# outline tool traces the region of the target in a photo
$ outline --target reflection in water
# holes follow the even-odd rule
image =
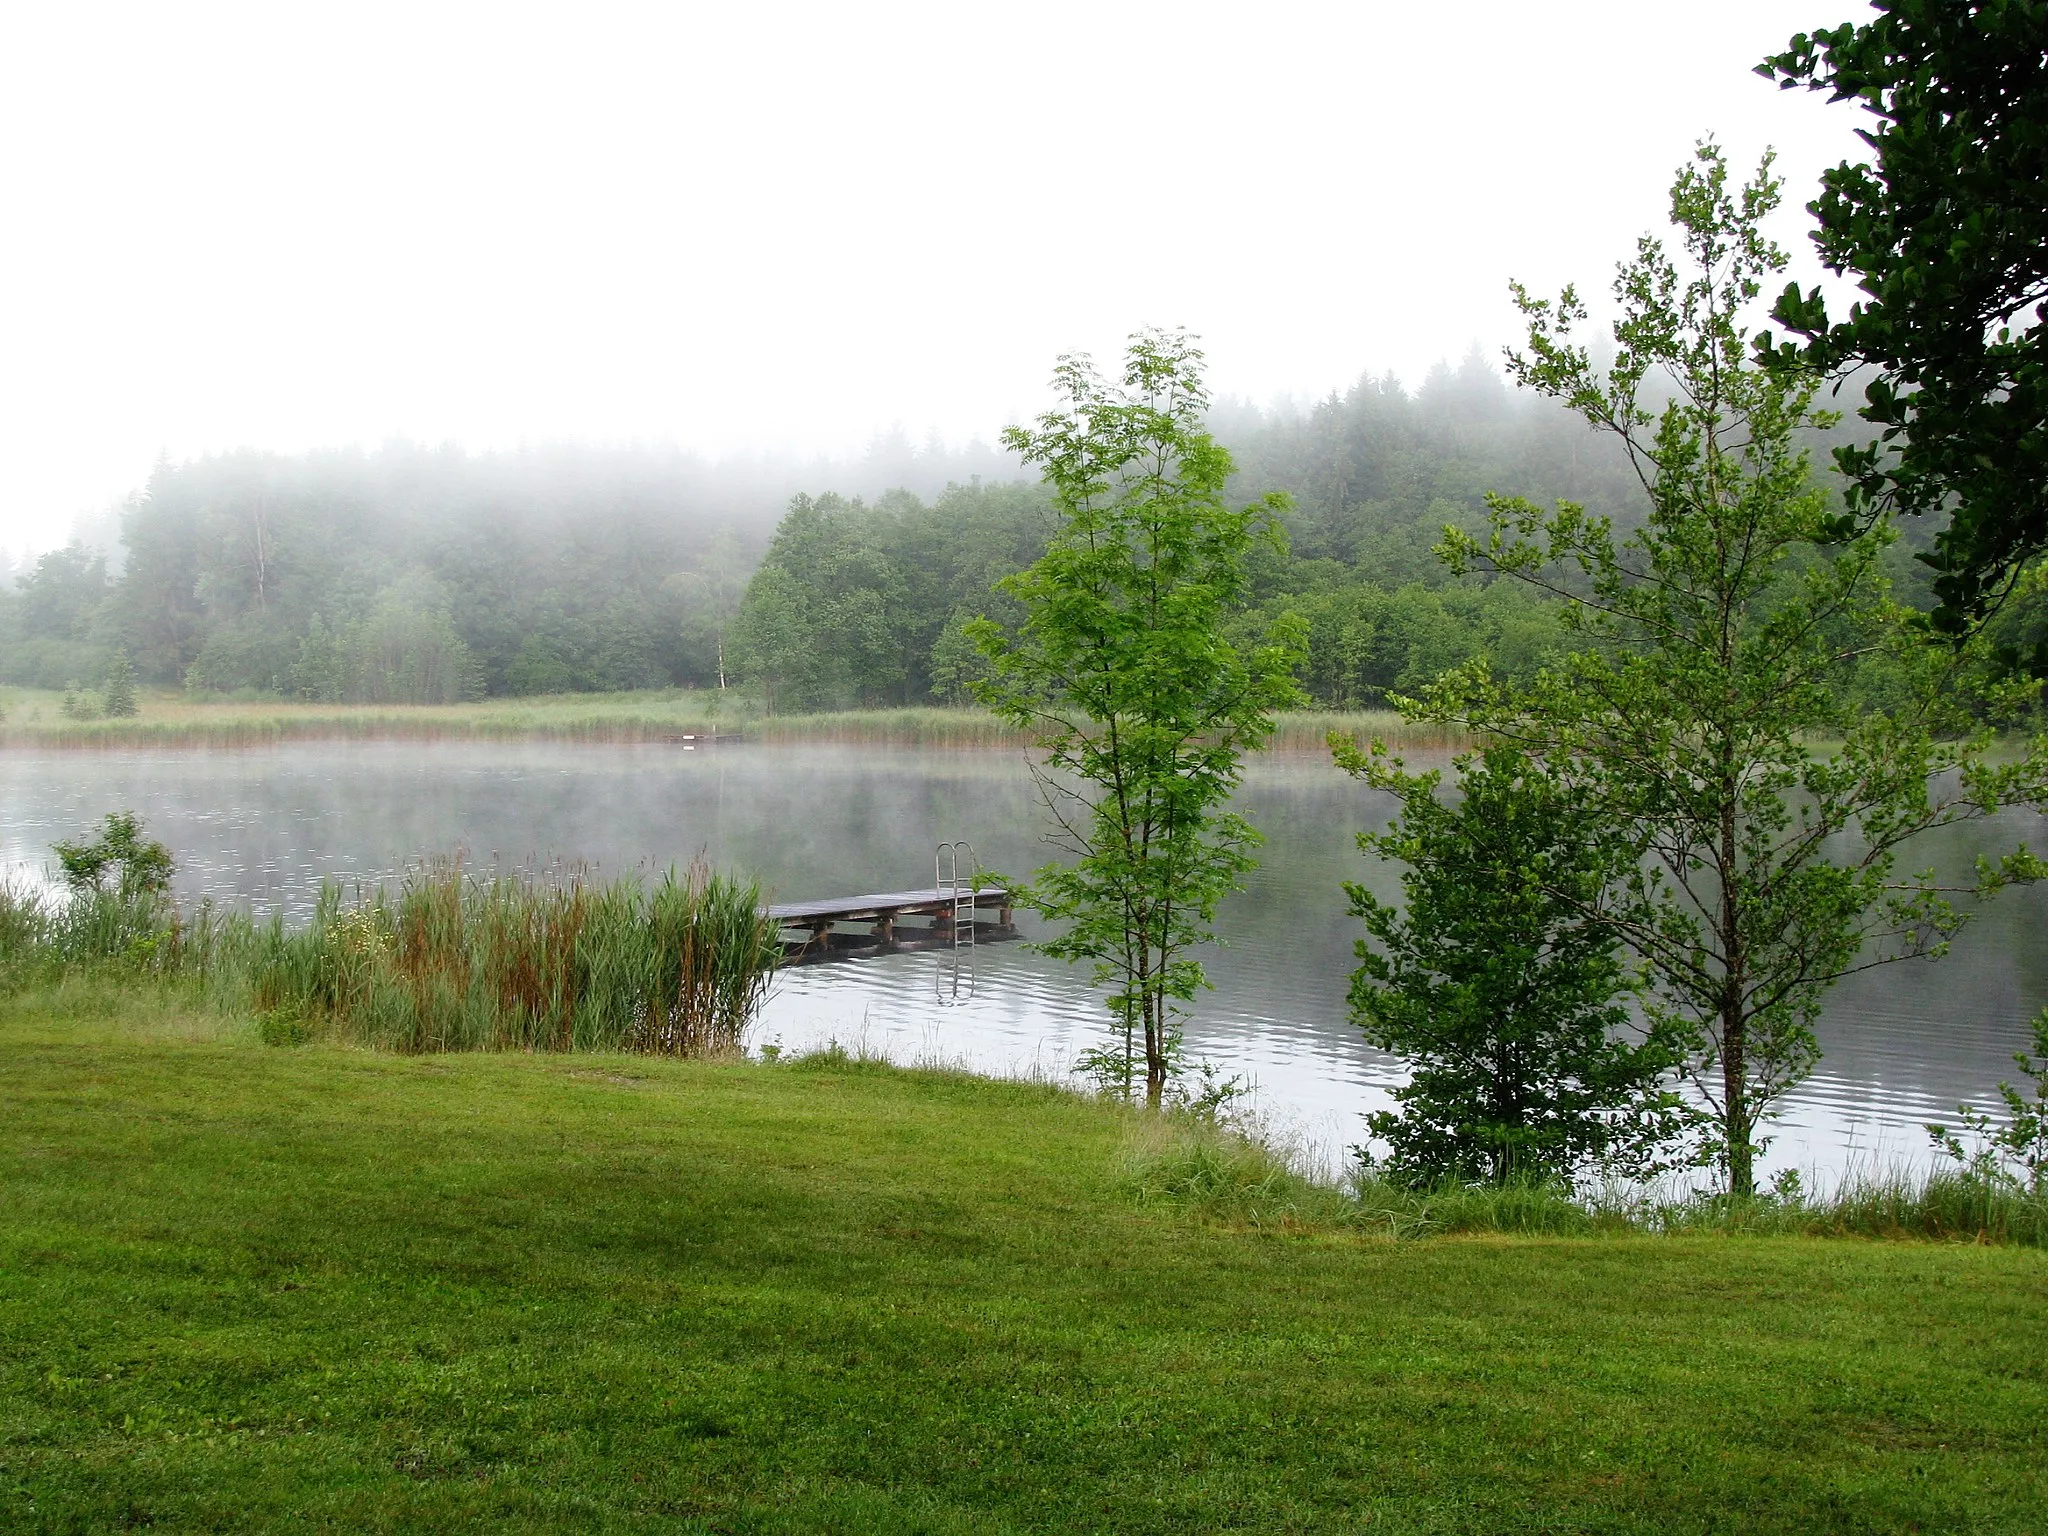
[[[605,874],[684,862],[702,850],[720,864],[759,872],[778,898],[799,899],[923,885],[937,843],[969,837],[988,868],[1017,874],[1046,859],[1029,778],[1017,754],[879,749],[730,747],[700,753],[665,747],[379,743],[171,753],[0,753],[0,867],[40,873],[53,840],[78,833],[111,809],[134,808],[180,858],[180,890],[303,914],[323,877],[386,879],[425,853],[462,847],[476,864],[583,861]],[[1393,1061],[1363,1045],[1346,1021],[1344,999],[1358,925],[1345,914],[1342,880],[1396,893],[1398,872],[1360,857],[1352,834],[1383,822],[1391,805],[1318,760],[1269,760],[1254,765],[1239,802],[1269,838],[1260,870],[1221,910],[1221,946],[1204,956],[1213,983],[1187,1028],[1191,1053],[1256,1081],[1262,1109],[1332,1152],[1359,1137],[1359,1120],[1400,1077]],[[1992,905],[1940,965],[1896,966],[1851,979],[1835,991],[1821,1029],[1825,1058],[1781,1122],[1769,1165],[1829,1171],[1855,1158],[1922,1157],[1925,1119],[1948,1116],[1958,1099],[1984,1101],[2026,1040],[2025,1020],[2048,999],[2047,890],[2013,892]],[[971,1001],[940,1006],[942,954],[909,954],[795,971],[781,979],[756,1034],[795,1050],[833,1038],[907,1059],[961,1062],[988,1070],[1063,1073],[1107,1018],[1085,975],[1012,944],[981,949]],[[1913,861],[1965,868],[1977,852],[2045,836],[2038,816],[2020,811],[1914,850]]]

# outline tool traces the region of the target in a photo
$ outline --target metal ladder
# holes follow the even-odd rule
[[[971,843],[964,841],[939,843],[935,851],[935,890],[949,897],[951,946],[941,953],[935,980],[936,999],[942,1007],[971,1001],[976,987],[975,928],[976,898],[982,873]],[[963,886],[962,869],[972,870]]]

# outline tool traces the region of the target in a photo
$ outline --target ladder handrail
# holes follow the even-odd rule
[[[940,1004],[961,1001],[960,955],[964,915],[965,943],[969,951],[969,966],[966,989],[967,998],[972,997],[976,985],[972,957],[976,946],[975,919],[981,875],[979,862],[970,842],[960,841],[939,843],[935,849],[934,884],[936,892],[949,895],[949,914],[951,969],[950,995],[944,972],[945,961],[936,984]],[[961,877],[963,852],[972,872],[968,884],[963,888]]]

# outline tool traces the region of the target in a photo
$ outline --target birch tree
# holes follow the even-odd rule
[[[1578,335],[1588,311],[1570,287],[1553,302],[1513,289],[1529,327],[1527,349],[1509,354],[1516,381],[1563,402],[1624,447],[1647,500],[1647,522],[1626,539],[1578,506],[1490,496],[1491,530],[1478,539],[1447,529],[1443,552],[1457,569],[1488,568],[1560,600],[1573,649],[1529,684],[1511,687],[1477,664],[1449,673],[1421,701],[1422,712],[1517,744],[1581,790],[1592,811],[1630,830],[1638,856],[1605,899],[1605,919],[1644,962],[1651,1022],[1692,1038],[1687,1071],[1715,1115],[1717,1152],[1731,1193],[1752,1194],[1760,1133],[1777,1101],[1809,1073],[1820,1054],[1813,1028],[1829,986],[1859,969],[1944,953],[1969,912],[1958,900],[2045,872],[2024,848],[1956,883],[1898,868],[1903,847],[1923,833],[2045,799],[2042,751],[1994,756],[1994,721],[2023,701],[2014,688],[1976,682],[1971,649],[1932,645],[1889,591],[1882,566],[1893,528],[1845,516],[1813,476],[1801,435],[1835,420],[1814,407],[1816,375],[1753,363],[1743,326],[1764,281],[1786,264],[1760,227],[1780,196],[1767,156],[1754,181],[1733,189],[1722,152],[1709,142],[1677,176],[1670,199],[1678,250],[1646,236],[1614,281],[1613,362],[1598,367]],[[1851,667],[1885,666],[1896,707],[1864,709],[1842,685]]]

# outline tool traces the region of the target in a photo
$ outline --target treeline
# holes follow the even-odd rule
[[[0,589],[0,683],[97,687],[124,653],[142,682],[209,693],[255,692],[318,700],[439,702],[474,696],[716,683],[719,638],[791,494],[824,481],[871,492],[906,484],[932,495],[953,480],[1005,472],[1010,460],[981,446],[915,449],[898,433],[880,437],[858,461],[739,459],[712,464],[676,451],[565,448],[478,455],[410,446],[286,456],[245,451],[159,468],[119,514],[120,540],[109,549],[81,542],[46,555]]]
[[[125,659],[143,684],[325,701],[447,702],[474,697],[736,683],[774,710],[964,702],[980,664],[961,627],[976,615],[1009,616],[995,583],[1041,553],[1050,514],[1044,493],[1005,456],[983,447],[916,449],[896,433],[853,462],[725,461],[647,450],[554,449],[478,455],[408,446],[287,457],[249,452],[160,467],[121,513],[118,545],[54,550],[0,590],[0,683],[98,690]],[[1312,643],[1302,682],[1320,704],[1370,708],[1481,652],[1510,672],[1531,668],[1557,638],[1551,608],[1513,588],[1451,581],[1432,553],[1444,526],[1480,527],[1487,491],[1575,500],[1629,528],[1642,514],[1642,494],[1620,455],[1557,406],[1513,393],[1477,351],[1408,391],[1392,376],[1373,376],[1304,410],[1219,404],[1210,425],[1237,459],[1233,497],[1288,492],[1288,554],[1260,558],[1246,632],[1287,607],[1307,619]],[[2029,598],[2000,618],[2014,665],[2048,673],[2048,605]],[[1925,606],[1925,574],[1903,547],[1893,565],[1903,596]],[[1908,525],[1908,537],[1923,548],[1935,530]]]
[[[1318,704],[1369,707],[1483,651],[1508,668],[1532,666],[1556,637],[1549,608],[1509,587],[1454,584],[1432,552],[1446,523],[1477,527],[1489,489],[1574,499],[1626,520],[1635,486],[1623,462],[1562,411],[1515,397],[1476,351],[1457,369],[1440,367],[1412,394],[1390,376],[1371,377],[1307,410],[1269,413],[1228,403],[1212,414],[1212,428],[1237,457],[1233,496],[1241,500],[1278,488],[1292,496],[1287,555],[1262,555],[1254,572],[1253,603],[1240,619],[1249,633],[1284,608],[1304,615],[1312,638],[1302,682]],[[953,487],[930,503],[895,494],[869,504],[836,496],[798,499],[781,523],[730,630],[733,673],[757,685],[768,707],[788,710],[964,701],[981,664],[961,627],[974,616],[1015,617],[993,582],[1038,557],[1049,525],[1049,502],[1039,486]]]

